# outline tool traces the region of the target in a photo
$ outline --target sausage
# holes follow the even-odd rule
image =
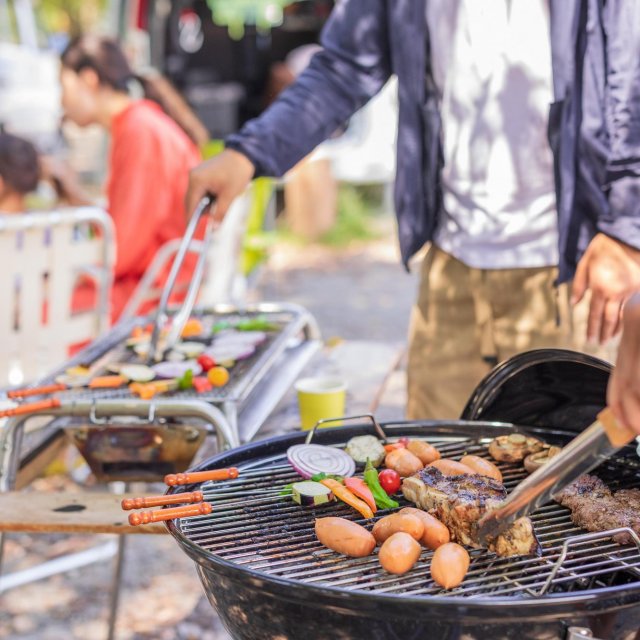
[[[414,454],[425,466],[436,460],[441,458],[440,452],[433,446],[421,440],[409,440],[406,446],[407,450]]]
[[[477,474],[489,477],[499,482],[503,480],[501,472],[497,466],[491,462],[479,456],[473,455],[466,455],[461,458],[460,462],[469,467]]]
[[[390,536],[380,548],[378,556],[382,567],[388,572],[394,574],[403,574],[410,570],[415,564],[419,558],[421,551],[421,547],[419,543],[407,533],[401,532],[397,532]]]
[[[390,451],[385,458],[385,463],[386,467],[393,469],[402,477],[409,477],[425,467],[418,457],[405,448],[401,448]]]
[[[395,513],[382,518],[375,523],[372,532],[375,539],[378,543],[383,543],[392,535],[398,532],[402,532],[406,533],[416,540],[420,540],[424,533],[424,526],[421,519],[412,514],[404,513]]]
[[[315,530],[318,540],[325,546],[339,553],[352,557],[364,557],[371,554],[376,545],[376,541],[372,534],[364,527],[352,521],[338,517],[325,517],[316,519],[315,524]]]
[[[426,512],[420,509],[412,507],[407,507],[400,510],[398,514],[410,514],[420,519],[424,527],[424,532],[420,542],[426,547],[434,550],[450,541],[450,534],[448,529],[443,523],[433,516]]]
[[[445,589],[455,588],[461,584],[468,570],[470,563],[470,558],[468,553],[461,545],[450,542],[439,547],[434,553],[431,563],[430,573],[433,580],[439,585]]]
[[[467,466],[459,462],[448,459],[440,459],[432,462],[429,466],[435,467],[445,475],[450,476],[468,474],[475,474],[474,470]]]

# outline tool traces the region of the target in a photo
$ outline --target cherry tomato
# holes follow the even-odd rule
[[[387,494],[391,495],[395,493],[400,489],[401,479],[397,472],[391,469],[385,469],[380,471],[378,477],[380,484]]]
[[[207,355],[203,353],[197,358],[197,362],[202,368],[204,372],[207,372],[214,367],[216,363],[215,363],[214,359]]]
[[[215,387],[220,387],[225,385],[228,381],[230,377],[228,371],[224,367],[220,366],[216,366],[211,368],[207,374],[208,381]]]

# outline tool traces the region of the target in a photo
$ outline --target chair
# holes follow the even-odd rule
[[[69,350],[75,345],[90,341],[106,330],[109,324],[109,293],[115,256],[112,220],[104,210],[92,206],[16,215],[0,214],[0,254],[1,258],[0,285],[4,303],[0,309],[0,387],[18,385],[38,378],[69,358]],[[94,286],[96,300],[92,308],[77,312],[73,310],[74,292],[81,278],[88,278]]]

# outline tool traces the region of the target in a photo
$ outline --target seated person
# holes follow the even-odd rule
[[[37,151],[29,141],[8,133],[0,132],[0,213],[5,214],[22,213],[26,211],[26,196],[37,188],[40,174]]]
[[[114,222],[117,252],[112,299],[112,320],[116,321],[156,253],[167,241],[182,237],[186,228],[187,215],[184,206],[189,170],[201,161],[198,143],[202,143],[202,131],[193,125],[197,120],[185,103],[176,100],[176,92],[159,78],[135,76],[119,43],[107,38],[85,35],[74,39],[63,53],[61,59],[62,106],[66,117],[82,128],[96,123],[110,133],[110,144],[106,190],[107,209]],[[72,205],[88,204],[89,200],[70,173],[52,164],[48,169],[60,186],[59,193]],[[129,87],[134,80],[139,82],[149,99],[138,99],[129,94]],[[188,268],[183,271],[178,281],[184,285],[191,275]]]

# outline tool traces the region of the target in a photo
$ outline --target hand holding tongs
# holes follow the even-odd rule
[[[201,199],[190,220],[183,238],[175,257],[166,283],[163,289],[156,315],[147,358],[149,363],[161,361],[165,353],[173,347],[179,338],[194,306],[202,279],[214,228],[213,216],[208,216],[200,253],[185,299],[181,307],[173,317],[171,327],[166,339],[164,349],[158,353],[158,343],[161,331],[168,318],[167,310],[168,301],[196,230],[199,222],[205,212],[211,207],[215,200],[214,196],[208,195]]]
[[[564,447],[560,452],[518,485],[498,508],[484,515],[479,521],[479,539],[481,543],[493,539],[512,524],[517,519],[530,513],[547,502],[557,493],[577,478],[597,466],[635,438],[636,434],[618,422],[609,408],[605,408],[597,415],[597,420]]]

